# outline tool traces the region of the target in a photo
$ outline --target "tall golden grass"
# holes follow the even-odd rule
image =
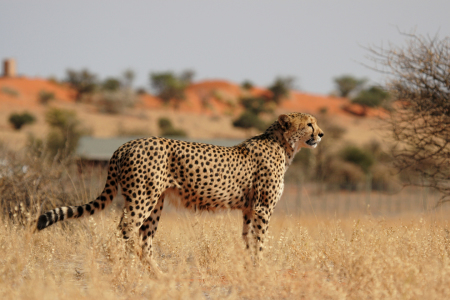
[[[240,212],[227,212],[215,214],[197,214],[165,208],[154,242],[154,258],[164,272],[156,274],[139,260],[132,242],[125,243],[120,237],[117,230],[120,206],[113,206],[102,214],[87,218],[58,223],[33,235],[27,210],[36,218],[36,206],[46,200],[43,210],[61,204],[75,204],[90,201],[102,187],[102,173],[81,171],[54,164],[45,166],[38,160],[22,161],[9,157],[0,179],[0,196],[12,203],[2,202],[0,218],[0,299],[445,299],[450,297],[450,235],[447,209],[402,211],[406,206],[395,206],[395,214],[372,213],[371,207],[364,207],[368,197],[356,199],[357,206],[344,204],[345,213],[332,213],[337,198],[348,204],[356,197],[336,193],[326,194],[327,198],[307,194],[307,189],[289,190],[277,209],[271,221],[263,261],[256,267],[241,238],[242,221]],[[294,194],[301,198],[301,208],[292,206]],[[20,165],[26,163],[28,167],[26,173]],[[319,210],[326,207],[326,214]]]
[[[155,239],[155,259],[163,271],[162,275],[155,274],[140,262],[134,251],[117,236],[117,212],[55,225],[37,234],[31,234],[30,229],[4,218],[0,224],[0,299],[7,299],[378,299],[444,299],[450,296],[450,238],[448,221],[442,216],[430,215],[389,219],[379,219],[367,216],[355,216],[342,219],[286,216],[278,215],[272,221],[263,261],[259,267],[254,265],[240,238],[241,220],[239,213],[194,215],[181,213],[167,213],[162,220]]]

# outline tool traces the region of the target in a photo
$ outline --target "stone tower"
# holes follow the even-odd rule
[[[5,59],[3,63],[3,76],[6,77],[16,77],[16,62],[14,59],[10,58],[9,59]]]

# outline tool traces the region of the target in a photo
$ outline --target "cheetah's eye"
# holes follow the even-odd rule
[[[312,124],[313,123],[308,123],[307,126],[312,127],[313,127]]]

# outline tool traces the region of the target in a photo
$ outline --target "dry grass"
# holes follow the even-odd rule
[[[177,213],[164,214],[155,240],[156,252],[155,258],[165,273],[158,277],[146,268],[116,235],[117,214],[112,212],[94,218],[57,224],[37,234],[32,234],[25,228],[5,219],[0,223],[0,299],[92,299],[96,298],[115,299],[187,299],[192,298],[219,299],[382,299],[444,299],[450,295],[450,247],[449,224],[436,215],[385,220],[368,217],[349,217],[341,220],[309,217],[275,216],[271,225],[264,264],[254,267],[240,237],[241,223],[240,214],[196,215]]]
[[[156,275],[138,260],[131,243],[125,243],[117,234],[119,211],[118,205],[94,217],[58,223],[36,234],[20,223],[27,207],[36,215],[36,205],[45,202],[43,210],[64,204],[77,204],[89,202],[103,187],[105,175],[102,169],[79,168],[55,164],[46,164],[42,158],[25,158],[15,153],[1,154],[0,183],[0,252],[0,299],[281,299],[446,299],[450,293],[450,237],[447,208],[424,212],[407,205],[405,201],[417,201],[408,195],[400,200],[393,211],[388,204],[393,198],[380,198],[379,205],[375,201],[379,196],[370,198],[374,212],[363,208],[368,199],[335,192],[321,197],[307,192],[307,188],[288,188],[271,221],[263,264],[255,266],[241,239],[242,221],[240,212],[194,215],[187,212],[165,208],[155,239],[155,260],[164,271],[164,275]],[[338,203],[343,202],[345,209],[340,213]],[[120,203],[120,196],[115,203]]]

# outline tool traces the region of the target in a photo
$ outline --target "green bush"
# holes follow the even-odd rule
[[[166,118],[163,117],[158,120],[158,125],[160,129],[161,135],[166,137],[173,136],[183,137],[187,136],[187,134],[184,130],[176,128],[174,128],[172,123],[170,119]]]
[[[102,84],[102,89],[109,91],[117,91],[119,90],[121,86],[121,82],[117,79],[116,78],[108,77]]]
[[[368,173],[373,164],[374,164],[375,160],[373,156],[370,152],[362,150],[362,149],[355,146],[347,146],[342,150],[340,154],[341,158],[345,161],[356,165],[360,167],[364,172],[364,173]]]
[[[160,129],[161,130],[166,130],[170,128],[173,128],[173,125],[170,119],[163,117],[159,119],[158,120],[158,126]]]
[[[370,88],[362,90],[352,101],[355,103],[363,105],[370,107],[376,107],[380,106],[389,98],[389,94],[386,90],[381,87],[375,86],[370,87]]]
[[[271,86],[267,87],[272,93],[272,101],[274,101],[277,105],[280,104],[282,99],[288,97],[291,89],[293,88],[295,79],[292,77],[277,77]]]
[[[242,128],[247,129],[251,128],[255,128],[261,131],[265,131],[266,128],[267,130],[267,124],[258,117],[258,115],[248,110],[246,110],[234,121],[233,122],[233,126]]]
[[[41,90],[38,95],[38,99],[40,103],[45,105],[49,103],[48,102],[55,99],[55,96],[53,92],[49,92],[44,90]]]
[[[16,130],[20,130],[24,125],[34,123],[36,119],[35,119],[34,115],[31,114],[27,112],[22,112],[24,113],[14,113],[10,115],[9,120],[9,121]]]
[[[1,89],[2,93],[6,94],[10,96],[18,98],[17,97],[19,96],[19,92],[16,90],[9,87],[3,86]]]
[[[240,100],[241,103],[246,111],[253,113],[254,115],[258,115],[262,113],[272,113],[274,109],[273,105],[264,98],[260,97],[245,97]]]
[[[241,83],[241,88],[245,90],[251,90],[254,86],[252,82],[248,80],[245,80],[245,81]]]

